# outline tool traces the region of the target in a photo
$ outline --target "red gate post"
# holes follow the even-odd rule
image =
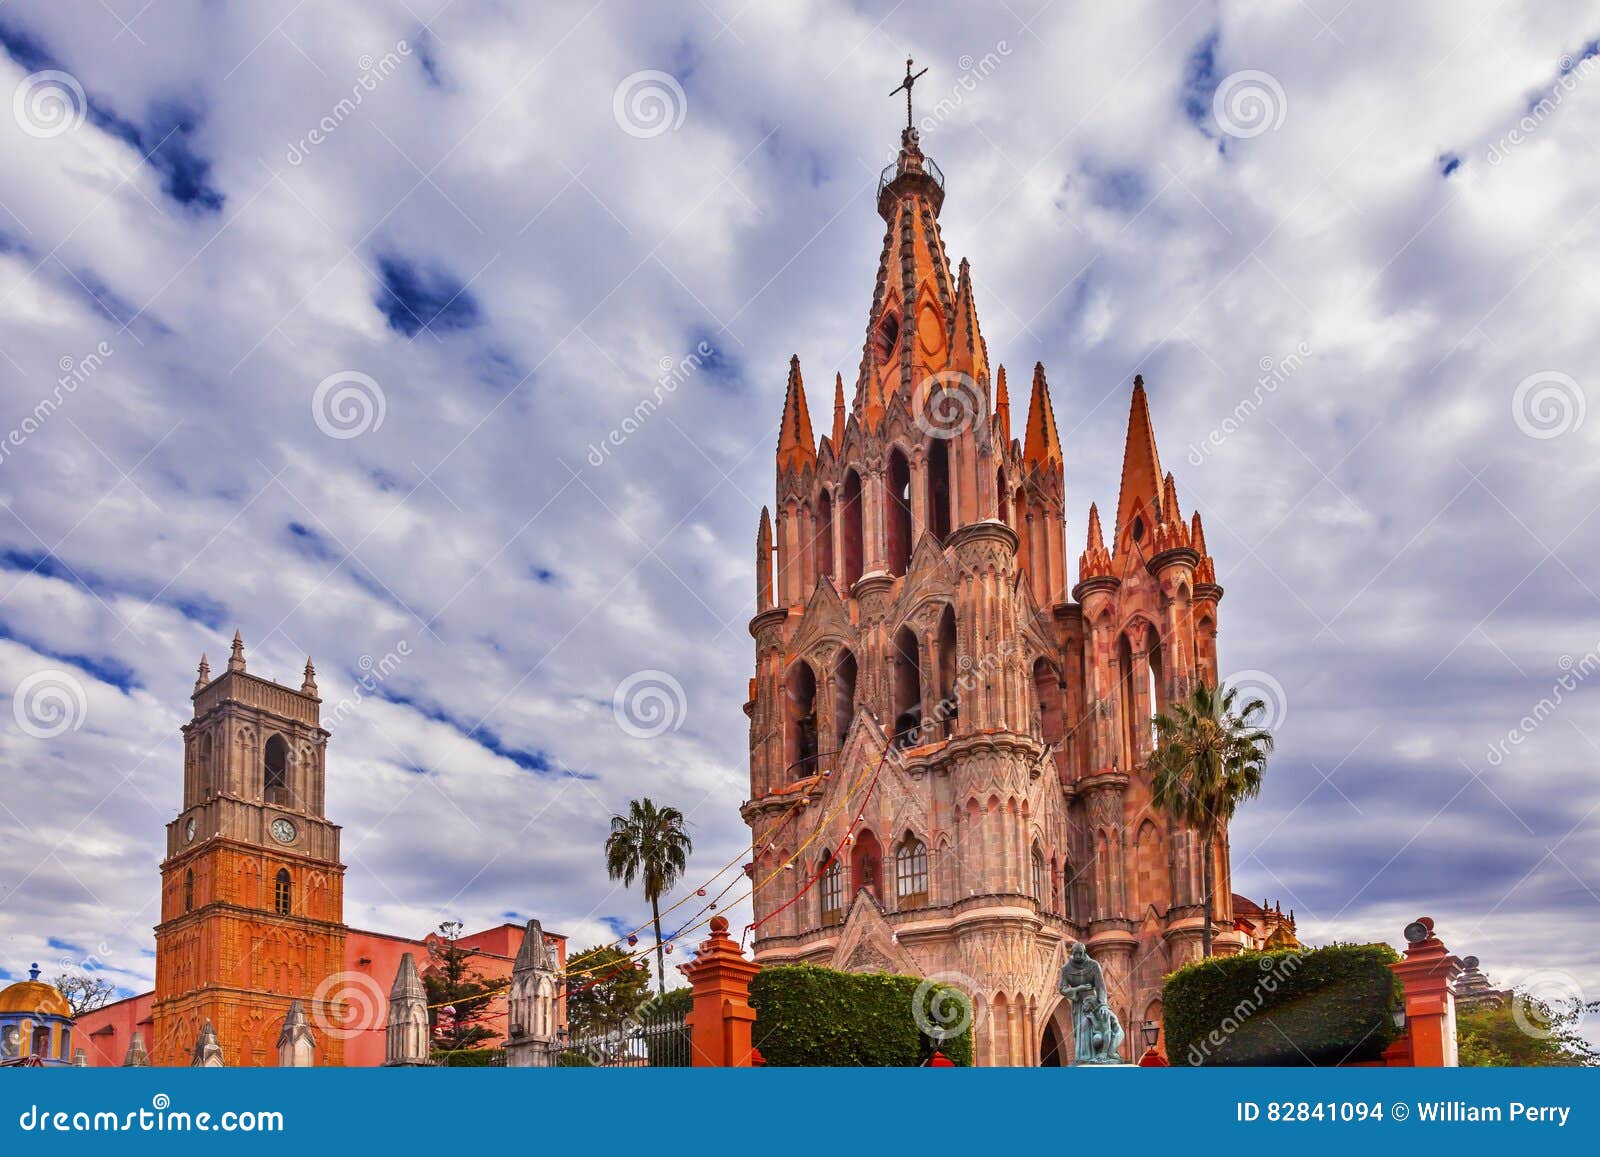
[[[1406,929],[1407,948],[1403,959],[1389,966],[1403,981],[1405,992],[1405,1040],[1409,1048],[1409,1064],[1414,1067],[1454,1067],[1459,1064],[1456,1033],[1454,981],[1463,969],[1462,961],[1452,954],[1435,934],[1433,920],[1425,915]],[[1405,1062],[1399,1060],[1400,1049],[1392,1045],[1385,1058],[1392,1064]]]
[[[688,1017],[694,1066],[749,1067],[757,1055],[752,1042],[752,1030],[756,1015],[748,1000],[750,980],[760,971],[760,966],[746,959],[728,933],[728,920],[719,914],[710,921],[711,936],[701,945],[694,960],[680,967],[692,985],[693,1005]]]

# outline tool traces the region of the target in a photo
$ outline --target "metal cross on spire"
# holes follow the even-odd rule
[[[912,91],[915,81],[928,71],[927,67],[916,73],[912,72],[914,62],[912,58],[908,57],[906,63],[906,74],[903,82],[888,94],[892,96],[903,89],[906,94],[907,120],[907,129],[913,128]]]

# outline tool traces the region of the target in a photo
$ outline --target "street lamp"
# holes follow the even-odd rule
[[[1154,1049],[1159,1041],[1160,1031],[1160,1026],[1151,1020],[1146,1020],[1141,1027],[1141,1030],[1147,1049]]]

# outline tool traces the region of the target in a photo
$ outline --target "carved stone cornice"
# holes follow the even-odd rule
[[[1151,575],[1159,577],[1162,570],[1172,566],[1186,566],[1192,569],[1200,562],[1200,554],[1190,546],[1178,546],[1156,554],[1147,562],[1147,569]]]
[[[1121,587],[1121,579],[1111,575],[1096,575],[1081,581],[1072,588],[1072,600],[1081,605],[1087,601],[1087,596],[1097,593],[1113,594]]]
[[[1196,601],[1208,600],[1214,603],[1219,602],[1224,593],[1223,587],[1214,583],[1196,583],[1193,589],[1193,597]]]

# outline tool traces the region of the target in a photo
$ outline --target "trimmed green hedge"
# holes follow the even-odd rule
[[[1404,999],[1401,981],[1388,966],[1399,957],[1388,945],[1338,945],[1312,950],[1285,950],[1210,958],[1184,967],[1166,977],[1162,1002],[1168,1058],[1173,1065],[1237,1066],[1242,1065],[1305,1066],[1376,1060],[1399,1033],[1392,1016]]]
[[[910,1067],[926,1063],[936,1047],[957,1066],[972,1064],[971,1001],[961,990],[945,984],[929,984],[917,978],[894,975],[847,973],[810,965],[785,965],[764,968],[752,981],[750,1000],[757,1013],[753,1039],[768,1064],[774,1066]],[[922,1026],[937,1032],[945,1028],[960,1028],[959,1034],[937,1041]]]

